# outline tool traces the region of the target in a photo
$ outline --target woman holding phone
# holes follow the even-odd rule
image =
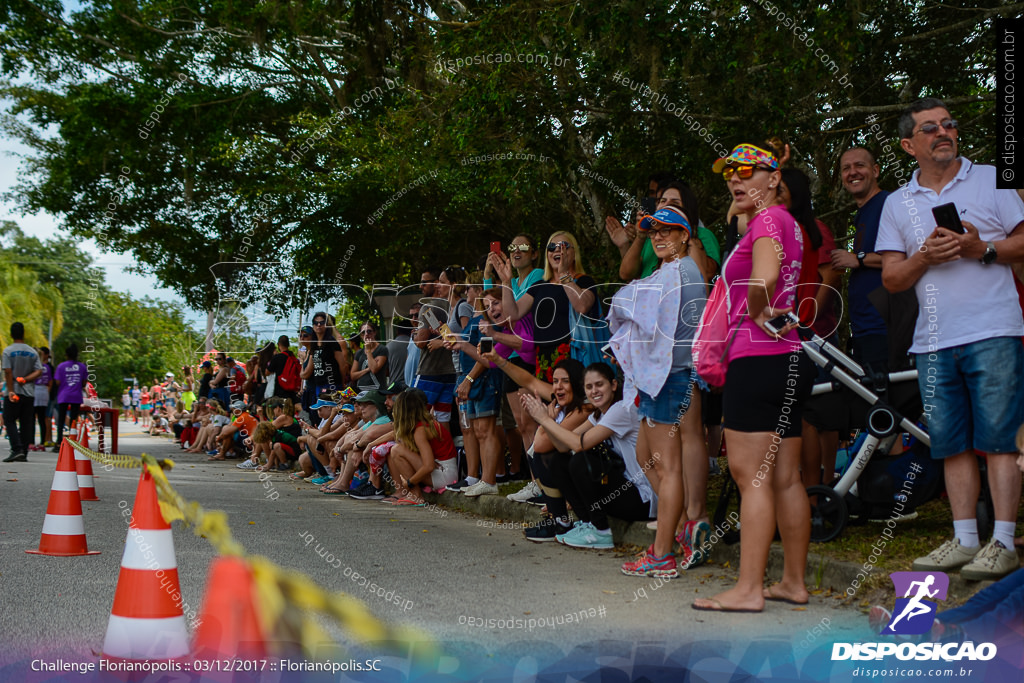
[[[730,349],[723,401],[724,421],[730,468],[742,496],[740,515],[742,528],[739,578],[735,586],[708,599],[697,599],[691,606],[699,611],[761,612],[767,599],[802,605],[809,601],[804,579],[810,535],[810,505],[800,477],[801,426],[801,402],[809,392],[814,375],[813,365],[803,353],[793,323],[774,331],[765,326],[769,320],[793,310],[803,257],[803,235],[797,223],[781,203],[779,192],[781,177],[777,152],[742,143],[714,164],[713,171],[722,174],[738,209],[747,216],[748,229],[722,268],[726,284],[737,283],[728,289],[730,328],[737,331]],[[785,555],[782,582],[764,589],[762,581],[777,523]]]

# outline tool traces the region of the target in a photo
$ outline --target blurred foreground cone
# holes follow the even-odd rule
[[[69,445],[65,444],[61,447],[52,485],[38,550],[27,550],[26,553],[59,556],[96,555],[100,551],[88,551],[83,517],[73,450]]]
[[[139,482],[123,556],[110,618],[102,650],[104,660],[119,660],[173,659],[188,656],[189,649],[171,528],[160,512],[155,484],[148,469],[144,468]]]
[[[250,566],[238,557],[217,557],[211,565],[206,591],[198,619],[199,625],[196,630],[193,650],[197,659],[264,658],[267,654],[267,648],[260,628],[255,606],[254,583]]]
[[[78,488],[81,501],[99,501],[94,487],[93,472],[90,458],[73,448],[65,439],[61,446],[61,453],[65,448],[73,452],[77,474]]]

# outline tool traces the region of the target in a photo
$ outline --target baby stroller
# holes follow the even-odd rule
[[[827,372],[833,381],[814,385],[812,396],[841,391],[849,397],[844,403],[850,412],[850,424],[863,426],[863,434],[854,443],[856,449],[837,482],[832,485],[811,486],[807,490],[812,506],[811,541],[826,542],[837,538],[851,520],[888,519],[912,514],[916,508],[937,497],[942,492],[942,465],[930,459],[930,444],[918,390],[916,369],[893,372],[887,376],[870,376],[860,365],[808,328],[802,327],[797,329],[808,357]],[[888,456],[905,433],[904,450],[895,456]]]

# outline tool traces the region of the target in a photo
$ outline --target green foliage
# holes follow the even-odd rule
[[[309,282],[352,283],[407,281],[426,263],[474,265],[491,241],[524,232],[539,238],[557,229],[572,229],[586,252],[588,269],[599,277],[617,272],[617,254],[603,233],[605,215],[625,216],[649,173],[666,168],[689,180],[701,200],[704,222],[712,227],[724,214],[729,197],[709,166],[731,144],[778,135],[793,144],[794,160],[815,175],[818,213],[844,227],[851,207],[835,173],[839,153],[853,142],[894,143],[896,115],[906,103],[926,94],[945,97],[962,123],[964,152],[980,163],[993,161],[993,17],[1019,15],[1021,3],[986,0],[955,8],[922,0],[863,0],[842,4],[797,0],[780,9],[770,2],[729,0],[685,4],[646,0],[582,3],[566,0],[456,3],[402,0],[232,3],[185,0],[98,1],[60,18],[61,3],[3,5],[0,68],[20,84],[2,90],[14,104],[6,128],[36,150],[11,198],[27,209],[58,213],[75,236],[94,237],[114,252],[134,251],[141,267],[178,291],[192,307],[209,310],[219,301],[210,268],[219,262],[286,261]],[[887,175],[910,164],[898,147],[884,169]],[[878,115],[879,133],[871,132],[868,114]]]

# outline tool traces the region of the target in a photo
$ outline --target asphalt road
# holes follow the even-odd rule
[[[497,528],[492,521],[438,509],[394,507],[319,494],[311,485],[275,475],[262,485],[255,473],[183,453],[167,439],[142,435],[134,425],[122,423],[121,453],[147,453],[177,461],[169,480],[184,498],[227,513],[234,537],[251,553],[305,573],[320,586],[358,596],[378,618],[419,628],[439,643],[441,655],[425,655],[426,646],[407,648],[385,659],[396,681],[422,669],[444,680],[522,678],[539,669],[577,671],[610,666],[620,668],[633,681],[642,666],[667,671],[679,664],[724,674],[745,661],[748,671],[771,672],[781,666],[806,666],[815,627],[834,640],[867,635],[867,621],[859,611],[818,596],[803,610],[772,602],[760,615],[715,614],[690,610],[693,597],[710,596],[736,579],[732,568],[704,567],[673,581],[627,577],[618,571],[625,555],[612,551],[586,551],[526,541],[518,529]],[[32,452],[27,463],[3,464],[0,482],[0,639],[6,646],[0,660],[0,681],[19,677],[33,658],[96,660],[104,639],[126,535],[124,508],[133,503],[139,470],[97,468],[96,489],[102,501],[82,504],[89,548],[101,555],[65,558],[30,555],[23,551],[37,548],[57,455]],[[174,540],[184,603],[196,610],[203,593],[208,566],[216,554],[210,543],[175,521]],[[351,580],[356,573],[383,587],[384,598]],[[345,645],[347,635],[332,628]]]

